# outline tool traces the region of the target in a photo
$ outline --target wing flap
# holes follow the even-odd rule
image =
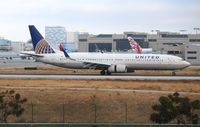
[[[82,62],[86,65],[83,67],[87,68],[92,69],[106,69],[110,66],[112,65],[108,63],[105,63],[97,61],[86,61],[82,60],[78,62]]]

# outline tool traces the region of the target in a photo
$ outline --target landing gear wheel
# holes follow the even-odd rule
[[[111,72],[107,71],[106,73],[107,75],[111,75]]]
[[[172,74],[172,76],[176,76],[176,72],[173,71]]]
[[[105,70],[103,70],[99,73],[102,75],[105,75]]]

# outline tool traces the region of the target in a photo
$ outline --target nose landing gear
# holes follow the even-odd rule
[[[107,70],[103,70],[99,73],[102,75],[112,75],[110,74],[112,73]]]

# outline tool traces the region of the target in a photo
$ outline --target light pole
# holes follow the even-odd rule
[[[157,32],[156,33],[158,37],[157,39],[161,37],[160,33],[159,35],[160,30],[156,29],[158,30],[151,30],[152,34],[153,32]],[[154,42],[156,43],[156,47],[155,45],[156,48],[156,51],[158,51],[159,45],[158,41]]]
[[[181,34],[182,32],[183,34],[188,31],[184,29],[183,30],[179,30]]]
[[[192,29],[196,31],[196,33],[196,35],[198,30],[199,32],[200,28],[195,27],[195,28]]]
[[[160,31],[161,30],[151,30],[152,34],[154,32],[156,32],[157,35]]]

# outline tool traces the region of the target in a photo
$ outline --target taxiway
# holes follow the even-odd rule
[[[0,78],[15,79],[73,79],[90,80],[156,80],[154,81],[159,80],[200,80],[200,76],[198,75],[179,75],[175,76],[165,75],[119,75],[99,75],[81,74],[0,74]]]

